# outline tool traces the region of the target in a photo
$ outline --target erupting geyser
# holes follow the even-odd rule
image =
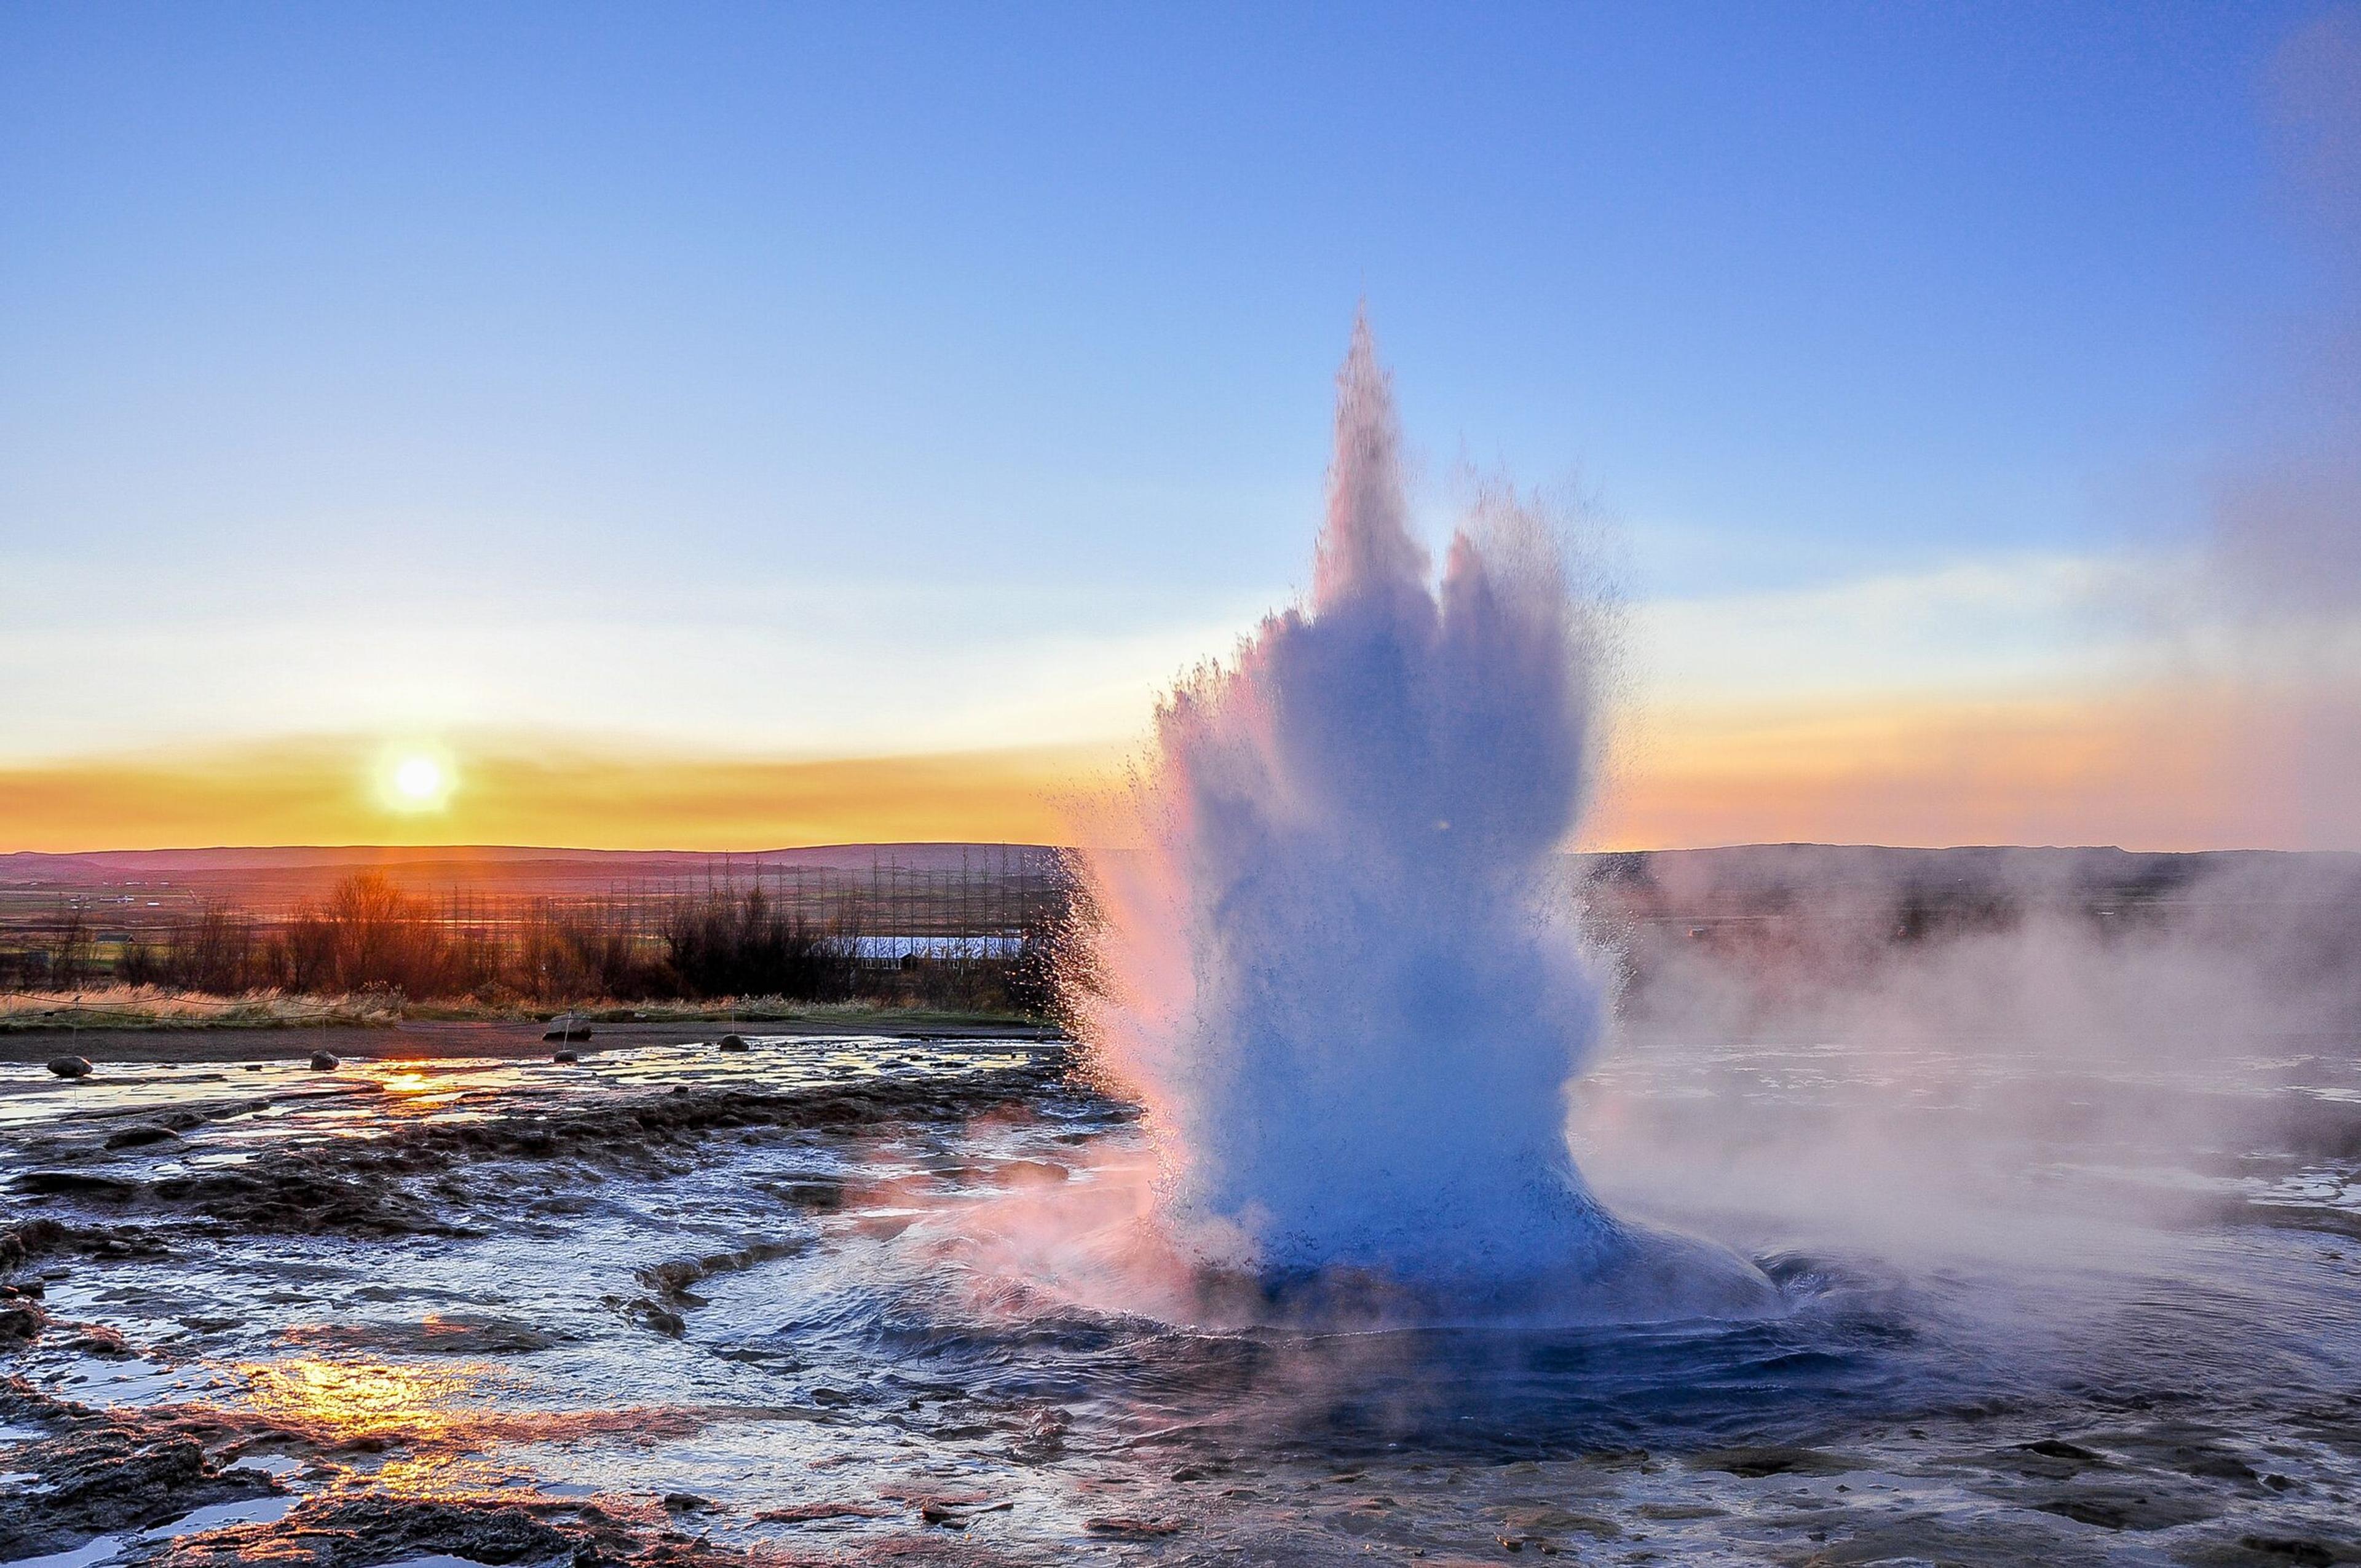
[[[1602,1001],[1570,910],[1557,851],[1580,810],[1593,741],[1595,622],[1570,593],[1548,529],[1510,498],[1480,503],[1453,541],[1438,583],[1408,523],[1390,388],[1362,323],[1341,373],[1334,463],[1310,605],[1268,618],[1226,666],[1201,669],[1159,707],[1154,754],[1130,791],[1126,848],[1093,857],[1095,986],[1082,1025],[1103,1076],[1143,1103],[1160,1166],[1156,1223],[1189,1256],[1280,1281],[1350,1271],[1426,1288],[1709,1275],[1720,1294],[1752,1301],[1768,1285],[1734,1257],[1637,1230],[1608,1214],[1588,1191],[1566,1146],[1567,1089],[1600,1032]]]

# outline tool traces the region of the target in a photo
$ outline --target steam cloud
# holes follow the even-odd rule
[[[1408,522],[1390,388],[1362,323],[1340,375],[1334,465],[1310,607],[1268,617],[1227,667],[1202,667],[1159,707],[1154,758],[1126,803],[1131,849],[1093,858],[1093,894],[1104,924],[1084,1030],[1105,1078],[1144,1104],[1161,1168],[1157,1203],[1164,1230],[1203,1257],[1268,1272],[1353,1266],[1402,1277],[1505,1277],[1595,1263],[1622,1240],[1575,1169],[1565,1137],[1565,1089],[1598,1035],[1600,992],[1564,902],[1557,849],[1576,819],[1590,760],[1593,661],[1550,533],[1510,499],[1483,503],[1454,539],[1438,586]]]

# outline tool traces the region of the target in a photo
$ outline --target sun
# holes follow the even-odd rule
[[[434,759],[422,756],[412,756],[401,761],[394,771],[393,783],[396,792],[406,799],[423,804],[431,801],[441,792],[444,782],[443,769]]]
[[[398,813],[434,812],[446,806],[458,781],[448,758],[415,744],[382,752],[375,772],[375,788],[382,806]]]

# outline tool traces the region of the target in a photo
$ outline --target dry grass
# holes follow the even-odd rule
[[[110,986],[67,992],[0,992],[0,1032],[69,1028],[165,1029],[290,1027],[320,1025],[391,1025],[402,1015],[398,999],[376,992],[327,997],[261,990],[231,998],[148,986]]]
[[[589,1023],[739,1023],[790,1022],[818,1024],[841,1023],[852,1030],[864,1023],[889,1022],[909,1025],[1029,1024],[1039,1021],[1015,1012],[948,1010],[875,1000],[819,1003],[775,996],[624,1002],[609,998],[585,1000],[561,1011],[544,1003],[506,1006],[467,1000],[409,1003],[403,1016],[423,1021],[541,1021],[565,1010]]]
[[[110,986],[67,992],[0,992],[0,1033],[84,1029],[174,1030],[396,1025],[405,1018],[423,1021],[538,1022],[552,1016],[556,1008],[522,999],[507,1004],[464,1000],[406,1003],[395,993],[372,992],[331,996],[264,990],[225,998],[153,986]],[[865,1023],[891,1022],[906,1025],[1035,1023],[1013,1013],[959,1011],[873,1001],[818,1003],[768,996],[665,1002],[584,1001],[569,1010],[590,1023],[788,1022],[842,1025],[853,1032]]]

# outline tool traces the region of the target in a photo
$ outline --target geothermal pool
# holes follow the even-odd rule
[[[0,1067],[0,1154],[16,1282],[49,1321],[10,1356],[0,1446],[0,1557],[65,1562],[535,1563],[583,1552],[636,1562],[1491,1562],[1553,1553],[1591,1563],[2323,1563],[2353,1555],[2361,1444],[2361,1062],[2313,1041],[2224,1044],[2200,1072],[1971,1041],[1874,1052],[1821,1042],[1623,1038],[1579,1089],[1573,1132],[1587,1174],[1617,1208],[1733,1245],[1777,1282],[1783,1310],[1755,1321],[1193,1328],[1044,1288],[1027,1235],[1072,1212],[1125,1211],[1145,1149],[1135,1109],[1075,1083],[1062,1044],[774,1038],[592,1052],[582,1065],[476,1060],[261,1066],[107,1064],[80,1084]]]

